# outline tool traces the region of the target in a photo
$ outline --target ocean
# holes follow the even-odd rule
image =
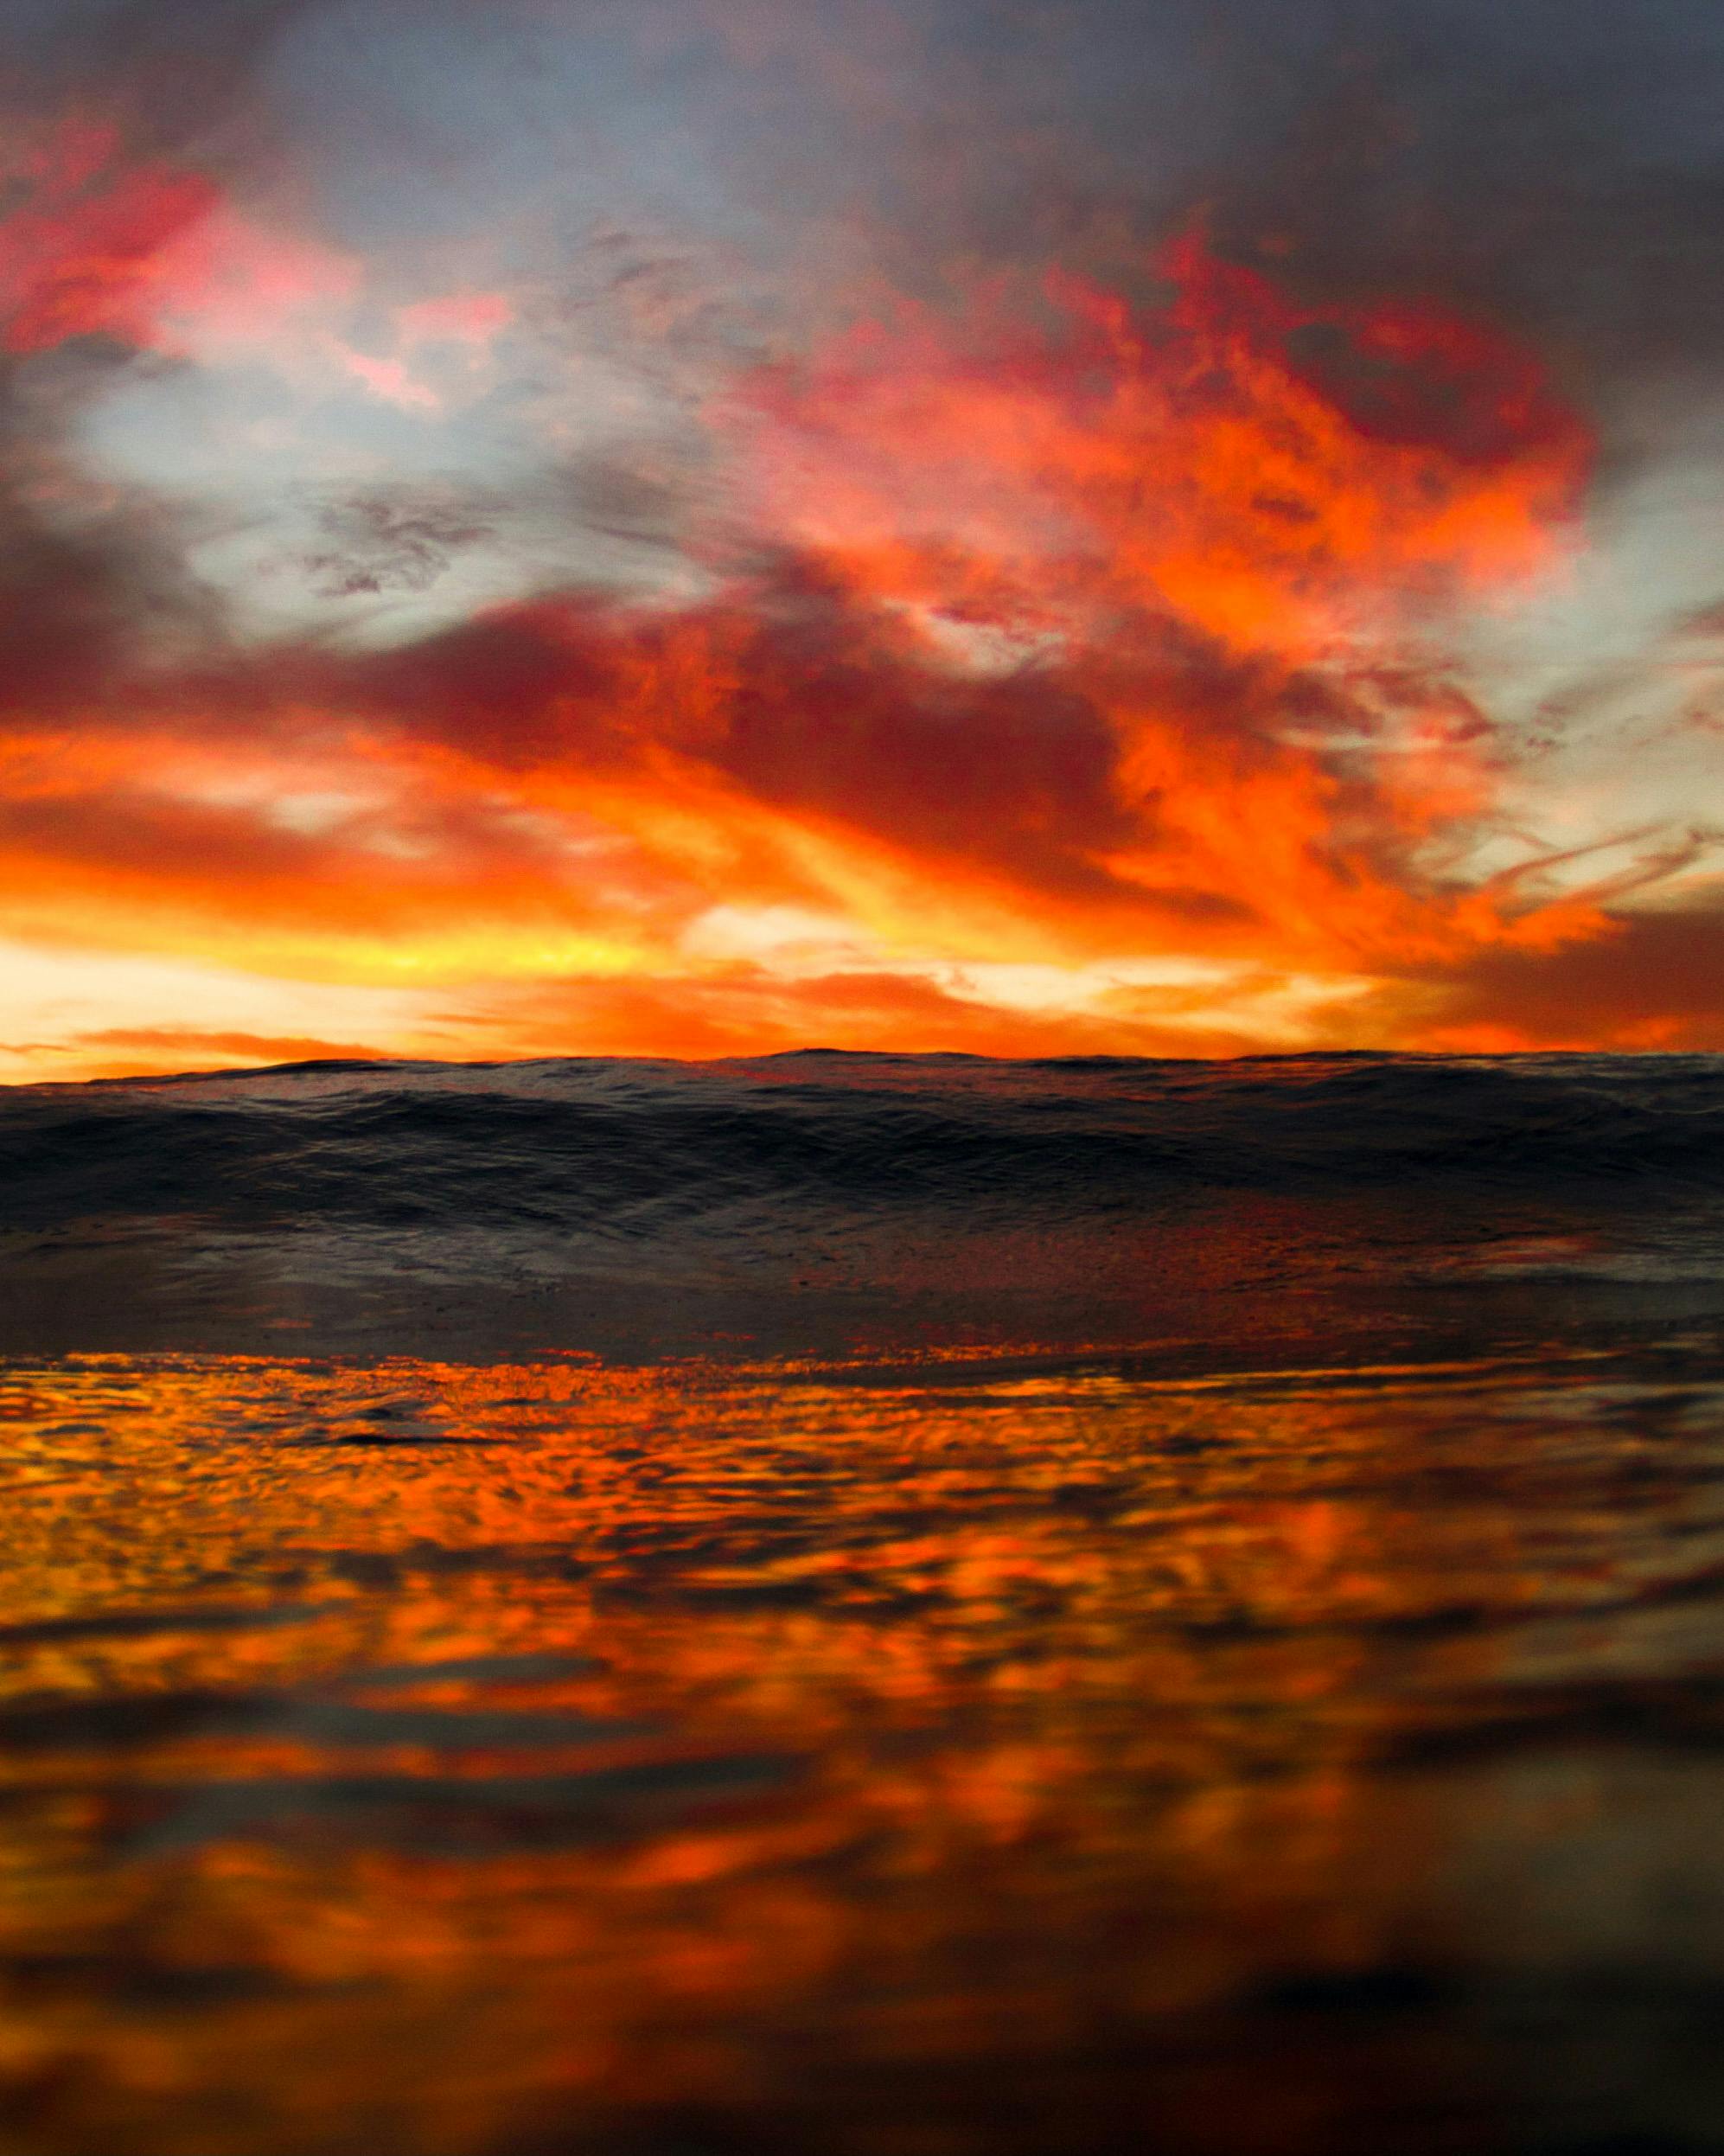
[[[0,2146],[7,2156],[1699,2156],[1724,2144],[1724,1059],[1693,1055],[996,1061],[815,1052],[727,1063],[351,1064],[0,1091],[0,1402],[6,1556],[0,1582]]]

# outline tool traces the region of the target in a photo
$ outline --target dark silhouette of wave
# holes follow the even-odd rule
[[[802,1213],[965,1209],[1052,1219],[1115,1212],[1197,1193],[1411,1191],[1593,1200],[1724,1191],[1724,1057],[1560,1055],[1473,1059],[1359,1055],[1250,1059],[1223,1063],[1094,1059],[1006,1063],[961,1057],[867,1056],[819,1052],[706,1065],[574,1059],[499,1065],[318,1062],[246,1073],[0,1091],[0,1218],[16,1231],[147,1216],[252,1228],[332,1222],[388,1228],[484,1222],[623,1237],[656,1235],[749,1207]]]
[[[1574,1055],[1466,1059],[1356,1054],[1191,1061],[1104,1058],[1022,1062],[814,1052],[705,1065],[597,1059],[486,1065],[323,1061],[234,1074],[0,1090],[0,1342],[14,1345],[201,1344],[289,1323],[335,1337],[489,1328],[566,1345],[682,1352],[718,1337],[824,1352],[848,1340],[1082,1340],[1279,1332],[1316,1324],[1314,1296],[1359,1301],[1385,1286],[1540,1279],[1642,1289],[1679,1315],[1700,1283],[1724,1283],[1724,1057]]]

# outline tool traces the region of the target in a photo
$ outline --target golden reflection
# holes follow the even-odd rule
[[[1653,1684],[1642,1714],[1700,1714],[1677,1683],[1724,1551],[1715,1392],[1589,1361],[1153,1383],[1120,1369],[765,1369],[97,1357],[8,1371],[0,1385],[10,1560],[0,1607],[5,2146],[28,2156],[484,2156],[568,2149],[1101,2150],[1158,2120],[1171,2147],[1223,2156],[1350,2149],[1391,2096],[1412,2150],[1507,2098],[1465,2001],[1595,1950],[1653,1951],[1653,1919],[1521,1900],[1500,1926],[1505,1881],[1692,1815],[1719,1778],[1624,1783],[1585,1716],[1600,1667]],[[1685,1981],[1720,1953],[1698,1926],[1684,1936]],[[1527,1761],[1550,1743],[1572,1763],[1549,1788]]]

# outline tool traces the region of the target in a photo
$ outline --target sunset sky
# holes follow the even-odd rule
[[[1323,1047],[1724,1046],[1724,10],[1699,0],[0,0],[0,1079],[76,1078],[343,1055],[725,1054],[800,1046],[1186,1055]]]

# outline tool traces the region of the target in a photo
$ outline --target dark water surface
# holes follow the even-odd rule
[[[0,1092],[0,1414],[5,1558],[0,1591],[0,2148],[8,2156],[1679,2156],[1724,2145],[1724,1061],[1699,1058],[1039,1064],[810,1056],[730,1065],[318,1066],[239,1078]]]

